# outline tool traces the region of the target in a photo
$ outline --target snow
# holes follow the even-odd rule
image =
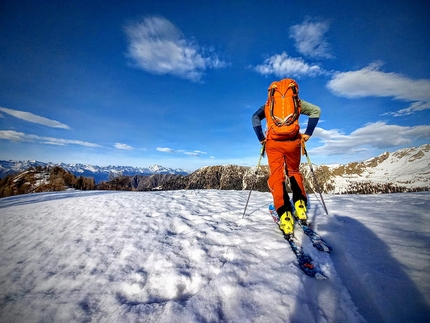
[[[316,196],[310,196],[309,216],[319,234],[334,248],[331,254],[317,252],[297,226],[296,238],[306,251],[317,261],[328,278],[322,281],[304,275],[297,265],[295,257],[269,215],[268,208],[271,198],[270,193],[252,192],[245,218],[241,219],[249,191],[191,190],[148,192],[76,191],[31,194],[0,199],[0,322],[307,322],[427,322],[430,315],[430,192],[377,195],[323,195],[331,215],[326,215]]]

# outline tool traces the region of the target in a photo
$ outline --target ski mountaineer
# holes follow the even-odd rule
[[[269,98],[265,105],[261,106],[252,116],[252,125],[260,143],[265,145],[268,160],[269,170],[269,174],[268,185],[273,197],[275,208],[280,220],[279,227],[285,236],[292,236],[294,232],[294,225],[293,212],[289,196],[286,190],[285,181],[285,176],[288,176],[292,192],[292,197],[295,209],[295,215],[303,224],[307,225],[307,196],[304,188],[302,175],[299,170],[302,149],[302,145],[311,137],[318,122],[321,114],[321,109],[317,106],[303,100],[298,99],[298,86],[294,93],[297,98],[300,114],[309,116],[306,131],[302,134],[298,131],[292,138],[285,140],[274,139],[269,129],[265,135],[262,130],[261,121],[266,118],[266,125],[269,121],[268,118],[271,118],[269,107],[271,96],[275,92],[270,92],[271,88],[269,86]],[[271,86],[277,88],[272,82]],[[296,84],[294,80],[290,80]]]

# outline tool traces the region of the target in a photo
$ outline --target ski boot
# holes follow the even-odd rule
[[[283,213],[280,218],[279,225],[280,230],[284,233],[284,236],[289,237],[290,237],[293,235],[294,227],[294,220],[292,215],[291,212],[287,211],[288,212]]]
[[[307,221],[307,211],[305,202],[303,200],[299,200],[294,203],[295,213],[295,217],[299,220],[302,225],[310,226],[308,222]]]

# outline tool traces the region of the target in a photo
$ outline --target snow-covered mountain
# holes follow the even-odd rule
[[[41,166],[41,167],[50,166],[59,166],[77,176],[91,177],[95,179],[96,183],[101,181],[105,181],[109,179],[109,174],[130,176],[139,175],[166,174],[176,174],[185,175],[190,172],[179,168],[178,169],[168,168],[158,165],[154,165],[147,168],[143,167],[121,166],[99,166],[79,164],[73,164],[61,163],[57,164],[49,162],[47,163],[34,160],[18,161],[8,160],[10,161],[0,160],[0,179],[8,175],[20,172],[32,167]]]
[[[315,172],[324,191],[328,193],[373,193],[373,189],[379,188],[384,188],[388,191],[398,188],[403,188],[400,190],[430,189],[430,144],[426,144],[419,147],[405,148],[392,153],[386,152],[378,156],[362,162],[350,163],[346,165],[322,165],[314,166]],[[306,169],[304,172],[310,177]]]

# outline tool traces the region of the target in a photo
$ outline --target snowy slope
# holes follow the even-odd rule
[[[325,190],[331,193],[343,193],[347,191],[351,184],[356,183],[390,184],[407,188],[430,188],[430,144],[426,144],[421,146],[402,149],[392,153],[386,152],[381,155],[359,163],[352,163],[345,165],[327,165],[315,166],[316,170],[324,171],[325,185],[332,188]]]
[[[430,145],[422,145],[424,146],[414,148],[404,149],[394,152],[396,153],[389,154],[388,158],[376,166],[372,175],[373,179],[380,182],[389,181],[394,181],[396,178],[396,182],[405,185],[413,183],[417,185],[426,186],[430,187]]]
[[[317,252],[297,227],[295,236],[321,265],[329,279],[319,281],[304,275],[297,266],[295,258],[266,210],[271,198],[269,193],[252,192],[246,217],[242,219],[243,209],[248,195],[246,191],[190,190],[184,191],[149,192],[73,191],[24,195],[0,199],[0,322],[307,322],[425,322],[429,316],[430,298],[430,193],[417,193],[356,196],[358,195],[324,196],[331,215],[325,215],[315,196],[311,196],[310,218],[319,232],[334,248],[331,255]]]

